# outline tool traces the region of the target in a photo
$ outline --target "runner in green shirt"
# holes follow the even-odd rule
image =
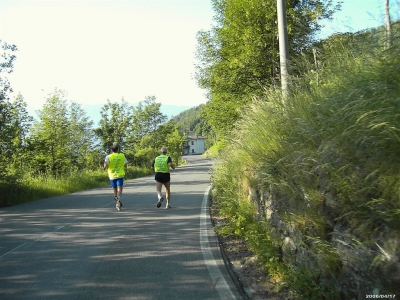
[[[162,147],[161,151],[161,155],[155,158],[152,163],[152,168],[155,172],[156,188],[158,197],[157,208],[161,207],[161,203],[164,199],[162,196],[162,187],[164,184],[166,191],[166,208],[171,208],[170,203],[171,198],[170,187],[170,168],[175,169],[175,166],[172,161],[171,157],[167,155],[167,147]]]

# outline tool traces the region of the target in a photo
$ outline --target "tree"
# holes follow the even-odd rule
[[[16,173],[21,173],[28,166],[29,158],[29,153],[27,147],[27,142],[29,134],[29,131],[34,119],[28,114],[27,109],[27,105],[22,95],[20,93],[12,103],[11,101],[11,107],[9,117],[9,125],[7,131],[9,135],[5,142],[8,141],[9,145],[7,148],[8,157],[12,157],[12,162],[13,168]]]
[[[164,124],[159,125],[154,132],[150,132],[143,136],[135,145],[135,153],[136,161],[138,165],[148,165],[160,152],[161,147],[167,145],[167,138],[169,134],[173,131],[175,127],[174,123],[170,121]]]
[[[38,110],[39,121],[37,121],[33,124],[31,132],[31,145],[35,152],[34,165],[38,171],[51,174],[54,176],[60,175],[66,172],[72,161],[69,150],[70,150],[70,139],[69,124],[67,102],[64,97],[64,93],[56,90],[49,98],[47,98],[42,110]]]
[[[114,143],[118,143],[120,146],[122,151],[124,151],[125,145],[125,139],[130,122],[130,117],[129,113],[130,107],[126,101],[122,98],[121,103],[111,103],[109,99],[106,104],[101,108],[101,114],[100,127],[95,130],[96,135],[100,138],[101,142],[101,146],[104,152],[105,153],[109,153],[110,146]]]
[[[8,94],[12,91],[9,81],[6,77],[1,76],[0,79],[0,173],[1,179],[8,175],[9,170],[9,153],[13,151],[11,142],[14,137],[13,129],[13,123],[14,113],[12,104],[10,103]],[[13,53],[18,48],[14,45],[10,45],[0,40],[0,45],[3,51],[0,57],[0,73],[11,73],[13,70],[13,64],[16,57]]]
[[[0,73],[11,73],[13,70],[13,64],[16,57],[12,52],[17,51],[17,46],[8,44],[0,40],[0,44],[3,51],[0,57]],[[10,84],[7,78],[0,77],[0,112],[2,115],[2,107],[6,100],[9,100],[8,93],[12,91]]]
[[[38,111],[39,120],[34,123],[31,129],[30,134],[29,147],[32,153],[31,165],[36,173],[49,173],[55,176],[62,175],[89,167],[93,169],[99,166],[98,160],[104,156],[99,152],[99,148],[95,144],[95,137],[93,129],[93,122],[87,117],[85,112],[79,104],[74,102],[68,102],[63,92],[57,90],[47,98],[42,110]]]
[[[7,114],[3,116],[5,117],[1,133],[1,152],[0,157],[1,161],[5,165],[1,168],[7,173],[6,175],[20,174],[26,166],[27,152],[26,141],[30,127],[34,119],[28,115],[26,108],[26,104],[23,99],[22,95],[18,95],[16,99],[12,101],[8,101],[6,105],[7,107]]]
[[[130,132],[134,140],[140,139],[142,137],[149,134],[153,134],[158,127],[160,125],[165,122],[167,118],[166,115],[162,114],[160,110],[161,104],[156,102],[155,96],[147,96],[144,101],[139,102],[137,106],[133,108],[132,113],[132,122],[130,128]]]
[[[136,161],[137,164],[145,163],[145,160],[152,156],[155,150],[158,146],[157,140],[158,136],[156,133],[160,125],[165,121],[167,117],[161,113],[160,108],[161,104],[157,103],[155,96],[147,96],[144,101],[139,102],[137,106],[131,106],[122,99],[121,103],[111,103],[110,101],[102,107],[101,114],[100,127],[94,130],[101,142],[101,146],[104,152],[108,153],[110,145],[115,142],[119,144],[130,162]]]
[[[156,133],[161,125],[166,121],[167,117],[166,115],[162,114],[160,110],[161,104],[156,102],[156,98],[153,96],[147,96],[144,101],[139,102],[137,106],[131,108],[131,121],[128,129],[127,144],[129,144],[129,148],[132,152],[132,155],[138,155],[137,152],[143,152],[144,148],[153,150],[144,151],[147,153],[155,152],[159,146],[157,139],[159,137]]]
[[[178,128],[179,127],[175,126],[174,131],[168,134],[166,138],[166,144],[168,151],[168,152],[172,159],[175,163],[177,166],[182,155],[182,153],[183,145],[186,140],[180,133]]]
[[[69,150],[73,164],[77,170],[81,170],[87,167],[94,169],[100,165],[95,161],[100,160],[101,153],[95,142],[95,135],[93,129],[93,122],[87,117],[85,112],[79,104],[72,102],[69,107],[69,129],[70,137],[69,142],[70,148]]]
[[[207,90],[209,101],[206,106],[203,114],[213,131],[222,137],[233,128],[240,115],[240,110],[255,98],[262,95],[266,86],[275,85],[279,77],[279,52],[276,4],[276,0],[212,0],[215,13],[214,19],[217,24],[209,31],[200,31],[197,36],[198,41],[197,56],[199,63],[196,67],[196,78],[199,86]],[[299,54],[303,48],[311,44],[315,34],[320,29],[319,20],[330,17],[338,6],[333,7],[331,0],[326,1],[318,0],[292,0],[287,3],[288,38],[290,46],[291,57]]]

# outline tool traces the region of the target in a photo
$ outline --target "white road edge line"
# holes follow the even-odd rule
[[[208,237],[208,231],[206,223],[208,219],[207,209],[208,201],[208,196],[211,186],[209,186],[206,191],[204,195],[202,205],[200,219],[200,244],[204,260],[215,287],[218,292],[221,299],[231,300],[236,298],[230,288],[218,267],[214,257],[210,249]]]
[[[0,256],[0,259],[5,256],[9,254],[10,253],[11,253],[21,247],[25,245],[27,243],[24,243],[7,252]]]

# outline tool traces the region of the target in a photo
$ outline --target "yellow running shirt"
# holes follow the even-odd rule
[[[155,158],[154,166],[155,172],[164,173],[169,173],[170,169],[169,170],[168,160],[170,160],[169,156],[167,155],[161,155]]]
[[[124,166],[127,162],[127,161],[124,154],[122,153],[112,153],[106,157],[106,161],[108,164],[108,174],[110,179],[115,179],[123,177],[125,174]]]

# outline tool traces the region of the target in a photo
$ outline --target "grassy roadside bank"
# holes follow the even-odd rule
[[[399,295],[400,220],[399,139],[400,125],[399,44],[385,50],[373,39],[364,40],[350,39],[332,49],[323,49],[326,60],[321,71],[321,81],[315,83],[315,71],[306,74],[297,81],[287,105],[283,105],[279,91],[266,91],[265,98],[257,100],[246,110],[232,137],[227,138],[213,170],[213,202],[218,205],[219,222],[215,229],[224,238],[234,237],[244,241],[247,248],[254,252],[257,261],[267,273],[264,283],[275,282],[275,286],[292,290],[291,296],[300,299],[361,299],[368,295]]]
[[[16,205],[42,199],[94,188],[109,186],[109,181],[105,170],[100,169],[95,171],[84,171],[75,173],[57,178],[44,175],[35,177],[27,174],[17,178],[12,177],[0,180],[0,207],[4,207]],[[153,173],[152,169],[141,167],[136,167],[128,166],[125,178],[127,180],[143,177]]]

